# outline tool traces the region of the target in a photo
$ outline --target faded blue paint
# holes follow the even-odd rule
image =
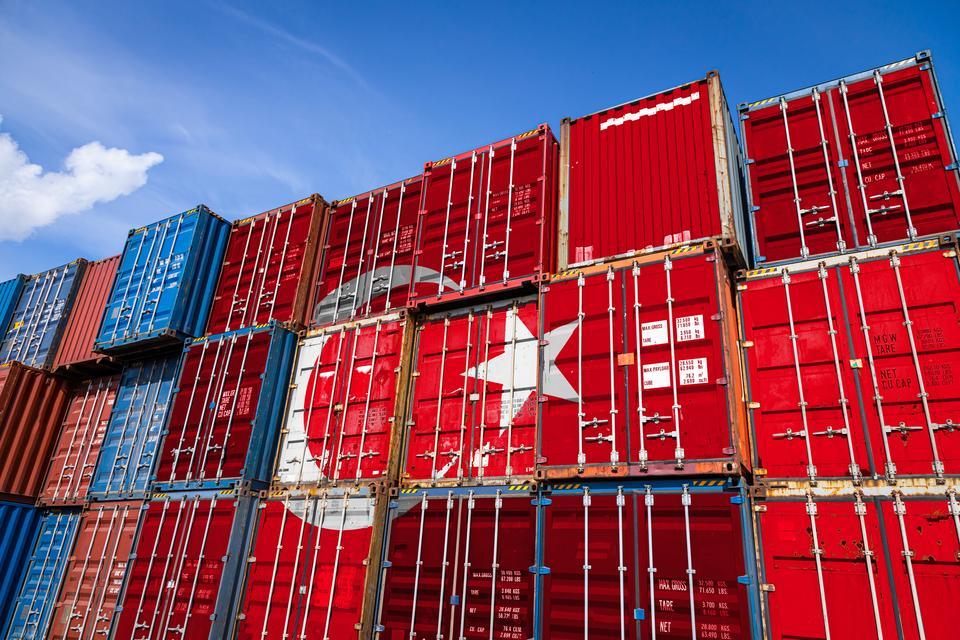
[[[19,300],[23,287],[27,277],[21,274],[12,279],[0,284],[0,335],[5,335],[7,329],[17,303]]]
[[[109,352],[185,340],[202,334],[210,308],[230,230],[230,224],[201,206],[130,232],[127,239],[96,342],[96,349]]]
[[[0,501],[0,629],[6,628],[15,598],[23,577],[25,567],[36,540],[40,521],[40,511],[32,505]]]

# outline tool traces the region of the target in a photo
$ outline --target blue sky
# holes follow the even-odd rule
[[[546,122],[557,128],[562,117],[581,115],[700,77],[718,68],[731,104],[772,95],[932,49],[947,105],[960,103],[960,3],[858,3],[680,2],[640,4],[506,3],[271,3],[183,2],[144,3],[0,1],[0,239],[0,253],[0,278],[43,270],[78,257],[98,258],[119,252],[128,229],[204,203],[228,219],[250,215],[318,191],[329,199],[349,196],[417,173],[423,162],[463,151]]]

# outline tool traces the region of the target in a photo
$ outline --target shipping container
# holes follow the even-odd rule
[[[155,494],[142,517],[113,633],[116,638],[162,638],[175,637],[193,640],[204,638],[215,640],[233,637],[239,588],[248,552],[251,530],[256,518],[257,498],[228,490],[195,492],[183,491],[170,494]]]
[[[923,481],[904,487],[891,487],[882,481],[858,487],[850,483],[825,482],[814,486],[790,483],[763,493],[765,499],[757,502],[755,515],[767,635],[772,640],[799,638],[953,638],[956,626],[949,603],[957,595],[960,512],[955,487]]]
[[[41,520],[39,534],[26,568],[24,577],[13,605],[11,618],[6,630],[5,638],[28,640],[41,640],[46,638],[56,600],[59,593],[81,517],[79,510],[67,511],[45,511]]]
[[[147,360],[127,365],[122,374],[115,401],[104,436],[96,468],[88,489],[88,494],[92,500],[106,501],[144,499],[148,496],[159,453],[159,446],[167,421],[169,407],[179,366],[179,357],[171,356],[164,358]]]
[[[646,638],[761,639],[750,507],[746,490],[733,479],[660,479],[607,483],[567,483],[542,486],[541,529],[537,573],[540,578],[540,639],[549,640],[596,638]]]
[[[317,327],[401,309],[406,306],[411,282],[420,277],[413,267],[416,232],[420,209],[424,176],[420,175],[350,198],[332,202],[321,246],[320,269],[313,297],[313,326]]]
[[[524,639],[535,637],[534,630],[537,512],[535,491],[530,484],[500,487],[404,489],[391,505],[387,516],[384,560],[382,566],[375,638],[379,640],[407,640],[411,638]]]
[[[119,375],[90,380],[73,387],[70,392],[69,406],[63,418],[58,441],[51,454],[49,469],[39,497],[40,505],[83,505],[87,499],[87,494],[97,463],[101,447],[113,408],[120,379]]]
[[[561,121],[560,199],[558,254],[561,268],[635,251],[718,238],[730,239],[745,258],[750,245],[744,223],[744,194],[743,161],[735,129],[717,72],[710,72],[705,78],[586,116]]]
[[[237,640],[292,637],[305,638],[369,638],[382,546],[382,525],[387,505],[386,496],[365,489],[330,489],[301,495],[279,492],[260,502],[247,566],[243,599],[238,618]]]
[[[400,312],[307,332],[302,339],[294,366],[290,391],[275,468],[274,482],[277,486],[297,487],[344,483],[360,484],[395,479],[404,403],[409,371],[408,356],[412,339],[412,326],[407,314]]]
[[[140,354],[149,349],[171,347],[179,341],[202,335],[206,325],[231,225],[202,205],[195,208],[129,232],[95,343],[95,351],[111,355]]]
[[[960,326],[957,321],[960,289],[956,241],[928,241],[808,263],[746,272],[738,286],[753,432],[756,440],[757,465],[770,477],[810,479],[884,477],[892,481],[903,475],[960,475],[960,443],[955,436],[960,424]]]
[[[13,605],[23,578],[27,562],[30,556],[37,538],[41,517],[40,511],[31,504],[15,502],[0,501],[0,629],[5,629],[12,613]]]
[[[78,526],[77,539],[69,556],[62,588],[54,606],[49,636],[50,640],[83,640],[87,638],[108,637],[117,607],[117,599],[123,585],[137,527],[144,505],[142,501],[93,504],[84,511]]]
[[[69,402],[69,386],[64,380],[47,372],[17,363],[0,364],[0,495],[36,499],[43,488],[50,460]]]
[[[416,275],[410,289],[410,304],[454,302],[483,293],[500,291],[535,282],[555,268],[557,142],[547,125],[540,125],[537,129],[452,157],[426,164],[424,173],[422,202],[417,227],[413,266]]]
[[[90,262],[80,282],[75,301],[66,322],[63,336],[52,367],[61,373],[88,378],[117,368],[109,357],[93,352],[94,343],[104,314],[104,309],[113,284],[120,260],[120,255],[102,260]]]
[[[892,242],[901,242],[960,229],[960,184],[956,153],[929,52],[920,52],[916,56],[871,70],[771,98],[741,105],[740,110],[747,153],[751,225],[753,229],[755,265],[801,260],[811,256],[842,253]]]
[[[195,340],[185,348],[179,378],[159,455],[155,490],[205,489],[228,488],[233,486],[262,489],[270,482],[297,339],[295,334],[274,322]]]
[[[410,385],[402,479],[405,485],[508,484],[534,476],[539,378],[538,313],[536,295],[428,315],[418,322],[413,356],[414,366]]]
[[[28,277],[22,274],[18,274],[17,276],[9,280],[0,283],[0,335],[5,335],[24,286]]]
[[[329,205],[317,194],[307,198],[233,223],[206,330],[207,334],[223,333],[275,320],[297,327],[305,326],[313,317],[311,296],[317,277],[320,238]]]
[[[709,241],[701,245],[660,252],[561,273],[551,279],[541,292],[542,390],[538,463],[540,478],[674,474],[736,474],[748,469],[751,457],[745,414],[732,280],[722,246]]]
[[[27,277],[0,347],[0,364],[15,361],[40,368],[48,368],[52,365],[82,278],[88,264],[86,260],[78,260],[39,274]]]

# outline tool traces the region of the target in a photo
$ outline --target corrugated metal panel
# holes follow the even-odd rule
[[[162,434],[165,427],[179,365],[179,357],[172,356],[167,358],[148,360],[128,365],[122,375],[114,406],[101,447],[101,453],[88,492],[92,499],[105,500],[142,499],[146,497],[152,481]]]
[[[51,452],[55,444],[69,400],[69,390],[65,381],[46,372],[16,363],[0,366],[0,494],[16,495],[35,499],[41,491],[48,467]]]
[[[93,504],[85,511],[79,524],[76,543],[69,558],[62,589],[54,607],[49,638],[60,640],[82,640],[108,636],[114,619],[118,596],[123,586],[139,520],[145,504],[139,501],[123,502]]]
[[[317,276],[320,237],[329,206],[320,195],[316,195],[233,223],[224,261],[206,329],[207,334],[223,333],[274,320],[298,327],[309,323],[313,314],[311,297]]]
[[[53,364],[53,368],[74,375],[89,375],[102,372],[106,367],[105,357],[93,352],[94,342],[103,318],[104,310],[120,261],[120,255],[89,263],[79,286],[76,299],[66,323],[60,346]]]
[[[83,504],[87,499],[87,492],[95,470],[101,447],[113,408],[120,380],[119,376],[89,380],[77,386],[71,391],[69,407],[64,417],[58,441],[51,454],[50,467],[39,500],[44,505]]]
[[[228,223],[201,205],[196,208],[149,225],[130,231],[96,341],[95,350],[107,353],[119,353],[157,347],[201,335],[205,327],[230,228]]]
[[[159,494],[150,502],[141,522],[135,549],[135,556],[130,565],[120,611],[113,632],[117,638],[154,637],[166,638],[175,635],[182,638],[219,640],[232,637],[241,578],[247,556],[251,530],[255,521],[257,499],[252,497],[235,495],[228,492],[180,492],[173,494]]]
[[[40,511],[32,505],[0,501],[0,628],[6,628],[18,590],[23,579],[24,571],[37,537],[41,516]]]
[[[21,274],[10,280],[0,283],[0,335],[5,335],[11,319],[27,278],[25,275]]]
[[[411,304],[451,301],[467,296],[510,288],[539,280],[542,273],[552,272],[555,266],[557,141],[546,124],[536,129],[459,155],[426,165],[421,209],[418,222],[413,264],[415,277],[410,289]]]
[[[0,363],[16,361],[32,366],[44,368],[52,365],[69,314],[74,303],[76,293],[87,264],[86,260],[79,260],[27,278],[0,348]]]
[[[263,489],[270,481],[297,338],[295,334],[272,323],[264,327],[253,327],[197,340],[185,348],[178,384],[159,457],[155,488],[159,491],[239,486]]]
[[[6,638],[28,640],[38,640],[46,638],[56,600],[58,596],[81,516],[80,511],[48,511],[42,518],[39,535],[26,568],[24,578],[13,606],[10,623],[7,627]]]
[[[564,120],[561,125],[560,230],[558,251],[561,267],[649,248],[661,248],[675,244],[721,237],[733,241],[745,256],[750,245],[744,225],[743,163],[735,130],[717,73],[713,72],[703,79],[587,116]]]
[[[751,160],[748,169],[756,264],[802,260],[809,256],[842,253],[856,249],[960,230],[960,169],[929,52],[922,52],[912,58],[777,97],[741,105],[745,144]]]

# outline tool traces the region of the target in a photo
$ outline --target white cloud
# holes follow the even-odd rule
[[[35,229],[49,225],[62,216],[86,211],[97,204],[111,201],[134,192],[146,184],[148,170],[163,161],[163,156],[153,152],[135,155],[124,149],[104,147],[100,142],[94,141],[72,150],[65,160],[63,170],[58,172],[45,171],[41,166],[32,163],[9,133],[0,133],[0,240],[24,240]]]

